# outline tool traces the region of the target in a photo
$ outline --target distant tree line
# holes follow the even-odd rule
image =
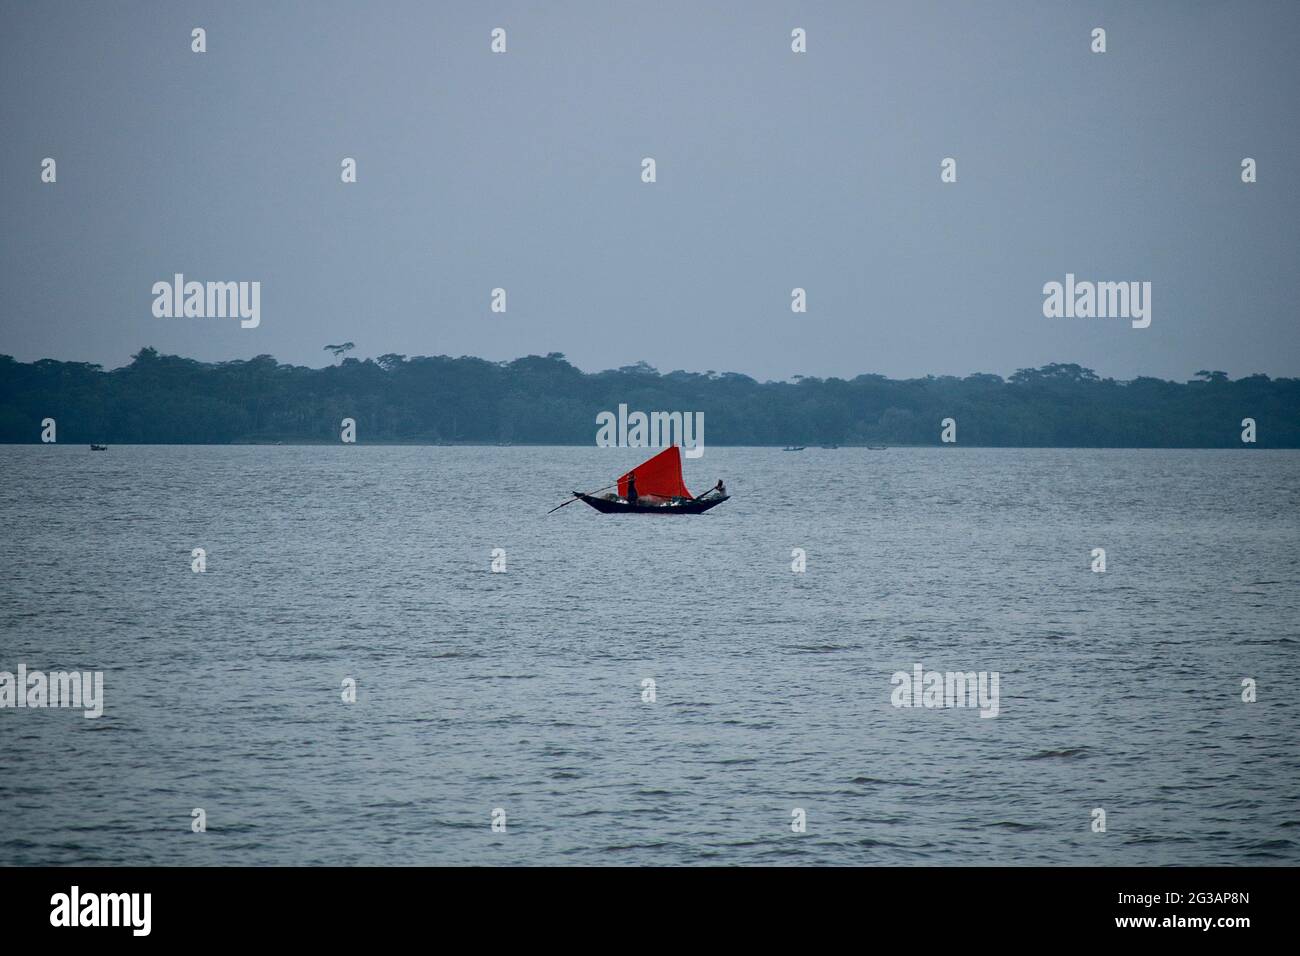
[[[1233,381],[1224,372],[1203,370],[1184,384],[1145,377],[1122,383],[1071,363],[1020,370],[1007,379],[989,373],[896,380],[868,373],[851,379],[798,377],[789,382],[763,382],[738,373],[659,372],[645,364],[585,374],[557,353],[497,363],[471,357],[385,355],[318,368],[281,364],[267,354],[248,360],[206,363],[143,348],[127,366],[106,372],[98,365],[47,359],[25,364],[0,355],[0,442],[38,442],[43,418],[55,418],[59,442],[149,443],[336,442],[342,418],[354,418],[360,442],[591,444],[595,441],[597,413],[626,404],[631,411],[704,411],[706,445],[939,444],[942,418],[956,419],[958,445],[1081,447],[1241,447],[1242,419],[1255,419],[1259,447],[1300,447],[1300,379],[1253,375]],[[340,357],[352,343],[328,348]]]

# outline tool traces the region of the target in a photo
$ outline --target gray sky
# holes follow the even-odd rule
[[[496,360],[557,350],[588,371],[645,360],[661,369],[734,370],[760,377],[1002,373],[1053,361],[1078,362],[1120,379],[1146,374],[1183,380],[1201,368],[1300,375],[1297,323],[1300,4],[1248,2],[603,2],[4,3],[0,37],[1,353],[122,364],[143,344],[210,361],[270,353],[285,362],[325,365],[324,343],[354,340],[358,354],[473,354]],[[1070,272],[1082,279],[1152,281],[1152,326],[1134,330],[1126,320],[1044,318],[1042,285]],[[261,281],[261,326],[250,330],[229,319],[155,319],[150,287],[180,271],[192,279]],[[489,312],[490,289],[507,288],[507,314]],[[808,289],[808,314],[790,312],[792,287]],[[340,183],[342,157],[358,159],[358,183]],[[957,158],[958,183],[940,183],[939,162]],[[490,30],[508,30],[508,53],[490,53]],[[208,53],[190,52],[192,27],[207,28]],[[808,53],[790,52],[791,28],[808,30]],[[39,182],[43,157],[57,159],[57,184]],[[643,156],[657,159],[658,183],[640,182]],[[1090,53],[1090,30],[1106,28],[1108,52]],[[1240,161],[1258,160],[1259,182],[1241,183]]]

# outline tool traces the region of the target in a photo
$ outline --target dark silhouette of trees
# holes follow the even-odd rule
[[[898,380],[868,373],[849,379],[800,376],[791,381],[762,383],[739,373],[658,371],[644,362],[595,373],[582,373],[557,352],[497,363],[471,357],[383,355],[373,360],[344,356],[351,343],[331,347],[342,362],[322,368],[285,365],[268,356],[208,364],[142,347],[127,366],[106,372],[98,365],[50,360],[22,363],[0,355],[0,442],[39,442],[41,419],[56,418],[60,442],[216,443],[337,441],[340,419],[355,418],[364,441],[589,444],[595,440],[597,413],[618,410],[705,412],[705,444],[764,445],[938,444],[942,418],[956,418],[960,445],[1124,447],[1240,447],[1241,420],[1256,419],[1259,447],[1300,447],[1300,379],[1254,375],[1233,381],[1224,372],[1200,370],[1191,381],[1179,383],[1144,377],[1126,383],[1102,377],[1076,364],[1053,363],[1036,369],[1020,369],[1008,379],[986,373]]]
[[[340,358],[348,352],[355,348],[355,344],[351,341],[340,344],[328,344],[324,346],[323,350],[331,352],[335,358]]]

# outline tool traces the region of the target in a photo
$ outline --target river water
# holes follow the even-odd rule
[[[597,488],[647,455],[634,450],[586,448],[358,447],[0,446],[0,671],[103,671],[104,716],[51,708],[0,709],[0,862],[11,864],[1300,864],[1300,453],[1278,450],[710,449],[686,466],[686,484],[699,491],[723,477],[734,498],[704,516],[603,516],[578,503],[546,516],[572,489]],[[894,673],[923,670],[997,673],[997,716],[969,707],[894,707]],[[1093,548],[1105,548],[1106,572],[1093,572]],[[206,550],[206,571],[192,571],[193,548]],[[1257,681],[1255,702],[1243,702],[1243,679]],[[342,700],[346,678],[356,681],[356,702]],[[203,810],[207,832],[192,832],[195,809]]]

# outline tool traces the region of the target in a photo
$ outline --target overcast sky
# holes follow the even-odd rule
[[[142,345],[212,361],[271,353],[284,362],[325,365],[324,344],[354,340],[357,355],[473,354],[495,360],[559,350],[586,371],[646,361],[663,370],[734,370],[758,377],[1004,373],[1053,361],[1080,363],[1120,379],[1145,374],[1184,380],[1201,368],[1300,376],[1299,282],[1300,4],[1292,2],[640,2],[31,3],[3,2],[0,105],[0,353],[121,365]],[[1152,325],[1135,330],[1127,320],[1044,318],[1042,285],[1070,272],[1082,279],[1152,282]],[[191,280],[261,281],[261,326],[242,330],[236,320],[154,318],[151,286],[179,271]],[[340,183],[342,158],[358,160],[358,183]],[[1258,160],[1258,183],[1241,183],[1242,157]],[[492,28],[506,28],[508,53],[489,51]],[[493,287],[507,289],[507,313],[488,310]],[[791,313],[793,287],[807,289],[808,313]],[[792,28],[807,29],[807,54],[790,51]],[[957,159],[957,183],[939,182],[943,158]],[[56,158],[57,183],[40,182],[42,158]],[[190,52],[194,26],[207,29],[207,53]],[[641,182],[641,159],[656,158],[658,182]],[[1106,28],[1107,53],[1091,53],[1091,30]]]

